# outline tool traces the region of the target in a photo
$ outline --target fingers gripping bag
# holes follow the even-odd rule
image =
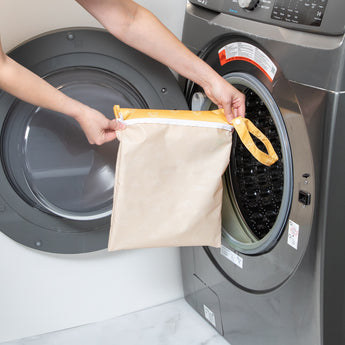
[[[232,140],[232,131],[234,127],[245,145],[263,164],[272,165],[278,158],[270,142],[248,119],[236,118],[229,124],[222,110],[204,111],[155,110],[145,109],[126,109],[114,106],[115,117],[126,124],[126,129],[116,132],[120,142],[116,165],[113,206],[108,247],[108,251],[137,248],[183,246],[206,246],[221,247],[221,213],[223,188],[222,183],[222,176],[229,163]],[[258,150],[249,132],[260,139],[265,145],[267,153]]]

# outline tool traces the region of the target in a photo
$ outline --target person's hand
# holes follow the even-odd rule
[[[245,95],[239,91],[223,78],[218,75],[217,77],[208,83],[204,86],[204,90],[208,98],[215,104],[220,108],[223,108],[227,119],[229,122],[233,119],[239,116],[245,117]]]
[[[107,142],[109,142],[115,139],[117,130],[121,130],[125,128],[125,124],[115,120],[116,119],[110,120],[97,110],[88,107],[83,111],[83,115],[77,118],[77,120],[84,132],[86,136],[89,143],[92,144],[101,145]]]

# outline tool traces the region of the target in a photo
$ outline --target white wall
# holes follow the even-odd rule
[[[58,255],[40,252],[23,246],[13,241],[0,232],[0,342],[20,338],[107,319],[179,298],[183,296],[178,249],[170,248],[136,250],[110,253],[105,250],[94,253],[74,255]],[[99,26],[99,24],[72,0],[0,0],[0,32],[3,45],[6,52],[25,40],[49,30],[74,26]],[[177,36],[181,37],[185,0],[142,0],[137,1],[155,13]]]
[[[0,34],[4,50],[7,51],[26,40],[43,32],[60,28],[75,26],[89,26],[102,27],[97,21],[85,11],[73,0],[0,0]],[[144,6],[155,14],[177,37],[181,37],[186,0],[137,0],[136,2]]]

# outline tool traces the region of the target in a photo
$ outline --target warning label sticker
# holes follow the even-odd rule
[[[202,305],[204,306],[204,314],[206,319],[215,327],[216,327],[216,322],[215,315],[206,305]]]
[[[277,71],[277,67],[269,57],[261,50],[257,47],[251,44],[244,42],[233,42],[223,47],[218,51],[219,61],[222,66],[231,61],[237,60],[241,60],[246,61],[254,65],[262,71],[271,82],[272,82],[274,78]]]
[[[232,251],[228,248],[223,245],[221,245],[220,253],[229,260],[237,266],[242,269],[243,269],[243,257],[242,259],[239,255]]]
[[[289,221],[288,238],[287,243],[292,247],[297,250],[298,246],[299,230],[299,225],[294,222],[290,220]]]

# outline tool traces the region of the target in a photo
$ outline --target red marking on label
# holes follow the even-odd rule
[[[231,61],[239,60],[248,62],[252,64],[261,70],[270,81],[272,82],[273,80],[267,72],[257,63],[251,59],[241,56],[237,56],[229,58],[226,58],[226,55],[225,48],[218,53],[221,66],[222,66],[230,62]]]

